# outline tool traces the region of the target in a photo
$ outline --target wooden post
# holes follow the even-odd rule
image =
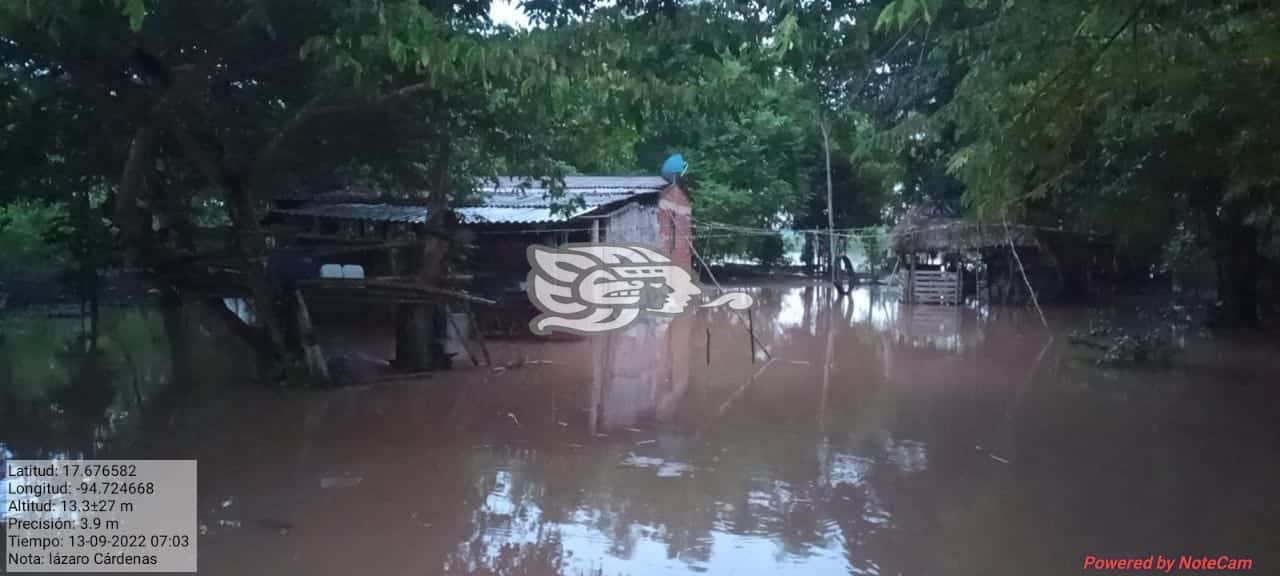
[[[907,264],[907,299],[908,303],[915,304],[915,280],[914,276],[915,268],[915,255],[913,251],[906,256]]]
[[[754,315],[753,310],[749,308],[748,313],[749,344],[750,346],[751,362],[754,363],[756,355],[756,347],[754,334],[753,319]]]
[[[299,336],[304,353],[306,364],[311,375],[315,378],[324,383],[330,382],[330,375],[328,371],[326,358],[318,342],[309,314],[309,310],[301,291],[295,288],[294,296],[297,309],[296,318],[298,326]]]
[[[484,338],[483,333],[478,324],[475,316],[469,303],[464,303],[463,305],[473,332],[480,347],[486,365],[492,366],[491,358]]]
[[[452,314],[447,307],[442,307],[454,332],[458,338],[459,344],[463,349],[474,366],[480,366],[480,364],[468,345],[467,346],[466,338],[461,328],[456,321]]]
[[[592,385],[589,398],[588,415],[588,430],[589,438],[594,438],[597,432],[601,415],[601,404],[603,396],[603,388],[607,379],[611,377],[608,371],[608,358],[612,351],[609,345],[612,341],[611,335],[597,335],[591,339],[592,353]],[[592,219],[591,234],[591,243],[598,243],[600,236],[599,218]]]

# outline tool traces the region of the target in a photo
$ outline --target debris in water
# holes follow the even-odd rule
[[[515,413],[508,412],[507,415],[515,424],[517,426],[521,426],[521,425],[518,419],[514,414]]]
[[[583,448],[583,445],[575,443],[569,443],[567,446],[573,449],[579,449]]]
[[[680,477],[693,470],[690,465],[676,462],[667,462],[658,467],[656,474],[659,477]]]
[[[240,521],[236,520],[227,520],[219,520],[219,525],[225,527],[237,528],[241,527]]]
[[[1003,464],[1009,464],[1009,461],[1005,459],[994,454],[989,454],[989,457],[994,460]]]
[[[635,443],[636,446],[640,446],[647,445],[656,444],[656,440],[649,439],[651,440],[643,440]]]
[[[231,506],[233,502],[233,498],[227,498],[226,500],[222,501],[221,506],[223,509],[227,508]]]
[[[562,421],[558,421],[557,424],[561,427],[567,427],[570,425],[566,422]]]
[[[635,454],[629,454],[627,458],[620,463],[625,466],[638,467],[657,467],[661,466],[665,463],[665,459],[640,456],[636,456]]]
[[[603,433],[598,433],[594,436],[597,438],[608,438],[608,435]]]
[[[334,488],[351,488],[361,483],[363,478],[361,477],[325,477],[320,480],[320,486],[325,489]]]
[[[626,428],[625,430],[629,432],[636,433],[641,433],[644,431],[643,430],[636,428]]]

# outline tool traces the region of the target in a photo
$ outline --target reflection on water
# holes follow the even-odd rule
[[[103,308],[96,346],[89,347],[83,320],[58,309],[33,308],[14,311],[0,320],[0,442],[0,453],[10,449],[22,458],[56,457],[62,455],[93,455],[124,430],[139,411],[141,403],[168,384],[168,358],[158,314],[148,308]]]
[[[1074,358],[1063,336],[1077,320],[1072,312],[1051,313],[1049,332],[1033,312],[1009,308],[907,307],[862,289],[834,305],[827,287],[754,287],[753,323],[768,351],[753,356],[745,317],[724,309],[641,323],[624,332],[572,342],[493,343],[495,360],[511,369],[465,368],[422,382],[315,392],[233,391],[209,405],[197,441],[174,439],[162,456],[200,458],[202,574],[580,574],[1075,574],[1085,555],[1224,554],[1254,557],[1259,566],[1274,565],[1280,546],[1279,472],[1271,452],[1278,443],[1275,343],[1199,343],[1176,371],[1106,373]]]
[[[79,310],[62,307],[33,307],[7,311],[0,319],[0,456],[7,452],[18,458],[101,457],[130,453],[146,442],[143,416],[151,410],[157,423],[180,420],[164,403],[172,389],[172,356],[162,315],[157,307],[142,301],[133,305],[102,306],[94,343],[89,321]],[[243,347],[225,332],[224,327],[191,310],[182,317],[190,343],[191,387],[212,393],[247,382]]]

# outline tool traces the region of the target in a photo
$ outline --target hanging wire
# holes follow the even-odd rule
[[[992,233],[1002,235],[998,224],[994,225],[974,223],[951,223],[908,227],[897,229],[880,226],[869,226],[829,229],[821,228],[778,228],[738,225],[690,217],[690,227],[694,231],[689,234],[678,234],[676,239],[732,239],[779,236],[787,234],[806,235],[824,239],[829,236],[839,240],[882,240],[909,237],[939,230],[966,231],[977,229],[990,229]],[[476,235],[489,236],[559,233],[591,233],[592,225],[567,223],[559,226],[538,226],[532,223],[523,223],[531,227],[491,230],[476,230]],[[603,229],[612,234],[653,230],[650,225],[637,224],[628,226],[609,225]],[[1055,227],[1020,224],[1017,228],[1054,232],[1063,232],[1062,227]],[[494,222],[475,222],[469,224],[505,224]]]

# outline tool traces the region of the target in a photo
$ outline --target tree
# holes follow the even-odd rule
[[[1276,118],[1263,104],[1275,99],[1280,74],[1273,56],[1280,47],[1280,14],[1268,3],[1149,0],[1117,2],[948,2],[941,7],[916,0],[896,0],[885,11],[886,26],[903,26],[922,18],[930,19],[945,48],[964,73],[952,98],[932,117],[934,131],[954,131],[960,147],[949,155],[949,171],[965,185],[965,201],[981,216],[998,219],[1018,217],[1047,225],[1110,233],[1132,253],[1150,254],[1184,227],[1215,253],[1225,321],[1247,324],[1256,323],[1260,259],[1276,233],[1277,174],[1274,168]],[[917,3],[930,9],[903,9]]]
[[[529,173],[546,169],[538,138],[511,128],[512,116],[528,113],[527,97],[554,75],[554,64],[532,42],[518,43],[511,31],[495,30],[486,22],[487,3],[394,1],[369,4],[336,1],[263,3],[252,0],[214,3],[46,0],[0,7],[0,35],[4,40],[6,112],[38,152],[34,170],[6,162],[5,173],[24,183],[23,193],[59,194],[96,184],[110,183],[110,218],[119,229],[126,258],[155,273],[191,257],[190,226],[174,226],[175,233],[157,239],[152,222],[190,223],[194,197],[208,194],[219,201],[235,231],[228,249],[241,264],[262,324],[258,347],[263,377],[270,378],[290,357],[283,335],[278,290],[269,276],[260,213],[274,194],[367,177],[429,192],[432,215],[422,248],[422,281],[439,281],[445,247],[438,234],[450,197],[465,192],[475,174],[493,173],[496,165]],[[65,162],[77,178],[58,189],[45,185]],[[106,133],[105,153],[94,153],[97,133]],[[535,132],[550,125],[527,120],[519,125]],[[505,158],[485,160],[495,149],[506,153]]]

